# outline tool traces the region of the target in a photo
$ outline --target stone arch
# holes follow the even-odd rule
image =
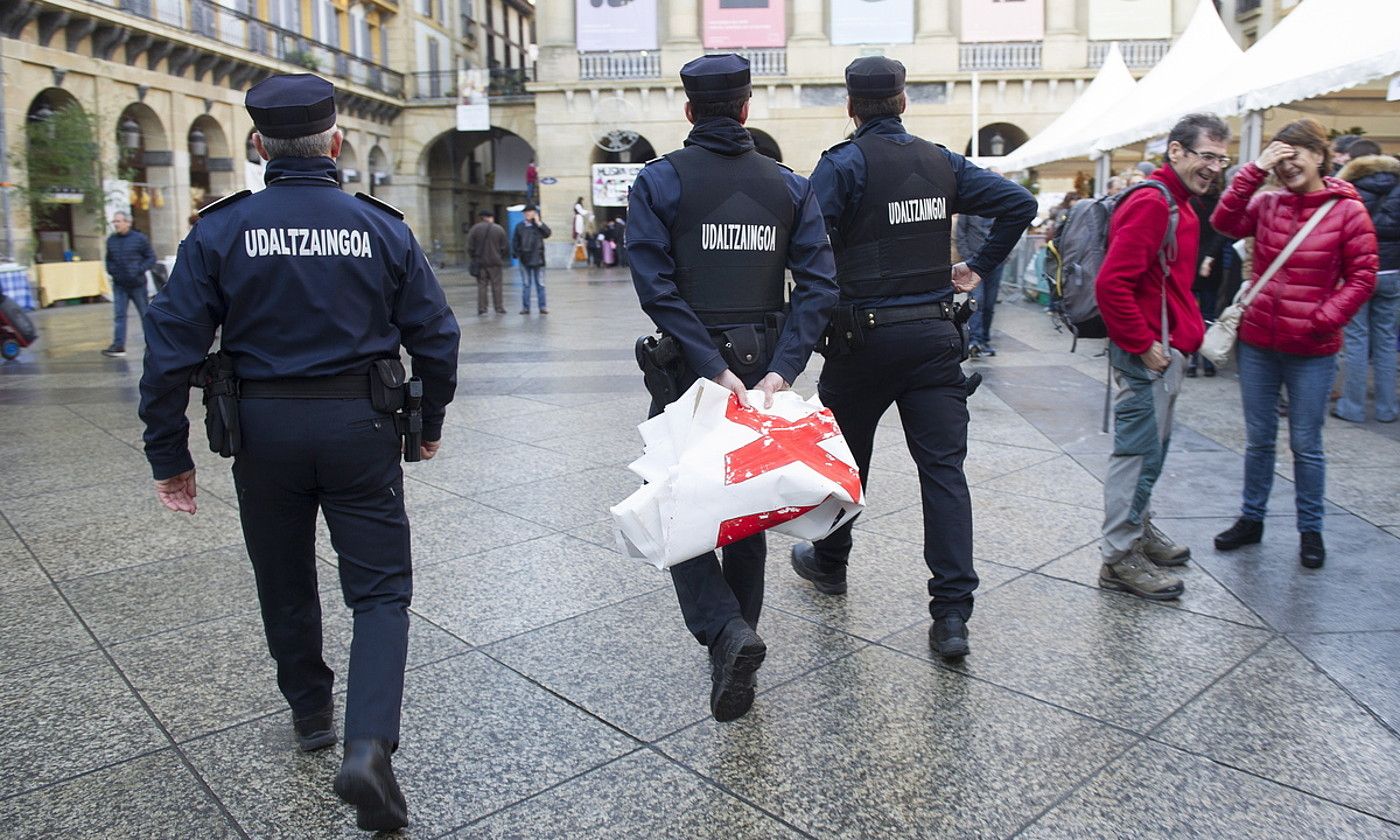
[[[172,255],[184,231],[178,221],[178,201],[172,139],[156,112],[144,103],[135,102],[128,104],[118,117],[114,128],[121,177],[130,182],[129,201],[133,227],[149,237],[157,256]],[[128,145],[133,137],[139,141],[133,146]]]
[[[352,193],[362,190],[365,178],[359,155],[350,140],[346,138],[342,142],[340,154],[336,162],[340,181],[344,190]]]
[[[748,127],[748,132],[754,140],[756,151],[779,162],[783,160],[781,149],[772,136],[759,129]]]
[[[1018,126],[1010,123],[998,122],[981,127],[978,133],[980,157],[999,157],[1010,153],[1025,143],[1029,138],[1028,134]],[[972,142],[969,137],[964,154],[972,155]],[[994,154],[994,149],[998,150],[1000,154]]]
[[[595,139],[589,176],[593,197],[594,222],[600,231],[611,219],[626,219],[626,197],[639,166],[657,156],[654,146],[646,137],[632,130],[623,129],[612,131]],[[607,169],[607,164],[632,164],[629,168],[618,170]]]
[[[208,114],[202,114],[192,121],[185,138],[190,159],[189,175],[191,206],[200,207],[236,191],[235,171],[240,167],[231,153],[231,146],[228,134],[217,120]],[[203,143],[205,153],[202,157],[195,154],[198,143]]]
[[[380,145],[376,144],[371,147],[367,157],[367,171],[365,177],[365,183],[367,190],[371,195],[375,195],[381,186],[389,183],[392,175],[392,168],[388,156]]]
[[[101,217],[106,212],[100,195],[97,209],[93,208],[92,196],[63,190],[73,173],[66,156],[36,156],[35,151],[58,131],[55,125],[43,126],[71,110],[89,120],[93,119],[78,100],[63,88],[53,87],[41,90],[29,101],[24,124],[25,182],[32,186],[51,184],[56,188],[29,208],[36,260],[42,262],[63,261],[67,251],[87,259],[95,259],[101,256],[106,226]],[[103,146],[111,141],[99,129],[89,141]],[[85,156],[94,167],[97,163]]]
[[[417,170],[427,185],[428,231],[425,243],[435,259],[447,264],[465,264],[465,235],[481,209],[491,209],[503,227],[507,221],[506,208],[526,202],[524,167],[536,155],[530,143],[513,132],[494,126],[487,131],[475,132],[444,131],[428,143],[419,158]]]

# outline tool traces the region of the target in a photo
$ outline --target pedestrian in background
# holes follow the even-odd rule
[[[524,208],[524,220],[517,224],[512,233],[511,249],[519,263],[522,292],[522,308],[519,314],[526,315],[530,314],[532,289],[537,301],[539,314],[548,314],[545,283],[543,274],[546,263],[544,240],[551,236],[551,230],[539,217],[538,207],[532,204]]]
[[[1199,225],[1190,198],[1208,193],[1228,164],[1229,127],[1214,114],[1192,114],[1182,118],[1169,133],[1165,163],[1146,179],[1162,187],[1141,186],[1117,206],[1111,218],[1106,254],[1096,279],[1096,296],[1110,340],[1108,350],[1114,387],[1114,439],[1108,474],[1104,484],[1104,517],[1099,586],[1153,600],[1177,599],[1184,591],[1183,580],[1162,570],[1188,562],[1190,547],[1174,543],[1152,520],[1151,492],[1162,474],[1172,432],[1175,404],[1184,380],[1186,357],[1198,350],[1205,334],[1204,322],[1192,290],[1196,280]],[[1176,215],[1175,242],[1168,241],[1172,215]]]
[[[466,250],[477,281],[478,316],[488,312],[488,305],[494,306],[495,312],[502,314],[506,312],[503,296],[503,267],[509,258],[509,248],[505,231],[501,226],[495,223],[493,210],[484,209],[479,212],[480,221],[469,230],[466,242]]]
[[[1190,200],[1200,226],[1196,276],[1192,289],[1204,321],[1209,323],[1217,317],[1219,309],[1218,296],[1225,270],[1224,251],[1232,247],[1233,241],[1219,233],[1208,221],[1218,202],[1224,185],[1223,172],[1205,195],[1192,196]],[[1207,378],[1217,375],[1214,364],[1198,352],[1192,354],[1185,373],[1188,378],[1195,378],[1201,368]]]
[[[106,240],[105,268],[112,281],[112,295],[114,310],[114,330],[112,344],[101,353],[108,357],[124,357],[126,353],[127,315],[128,301],[134,306],[140,318],[144,318],[148,305],[146,273],[155,266],[157,259],[149,240],[142,232],[133,229],[129,215],[118,210],[113,216],[111,221],[114,231]]]
[[[991,340],[991,329],[1005,263],[999,262],[982,277],[982,283],[972,289],[968,296],[975,301],[976,307],[967,325],[970,336],[969,354],[973,357],[994,357],[998,354]],[[974,257],[983,251],[996,220],[990,217],[963,214],[959,216],[956,234],[956,241],[959,255],[964,261]],[[989,168],[987,172],[1002,175],[998,170]]]
[[[1239,376],[1247,438],[1241,517],[1215,539],[1216,548],[1224,552],[1261,541],[1275,467],[1279,394],[1287,388],[1289,441],[1293,456],[1296,508],[1302,566],[1318,569],[1326,559],[1323,539],[1325,479],[1323,425],[1344,327],[1370,297],[1375,286],[1378,260],[1376,236],[1368,211],[1351,184],[1329,176],[1331,161],[1325,130],[1315,120],[1303,119],[1284,125],[1256,161],[1242,169],[1218,204],[1211,221],[1220,232],[1236,238],[1254,237],[1253,282],[1273,264],[1316,213],[1326,214],[1247,307],[1239,327]],[[1259,191],[1272,173],[1285,189]]]
[[[1380,146],[1364,138],[1350,146],[1351,159],[1337,177],[1354,185],[1371,216],[1378,240],[1379,269],[1375,290],[1369,302],[1360,309],[1344,330],[1345,375],[1343,392],[1334,409],[1334,416],[1352,422],[1364,422],[1368,370],[1374,370],[1375,416],[1380,423],[1395,422],[1400,413],[1396,387],[1397,355],[1397,321],[1400,317],[1400,160],[1381,154]]]

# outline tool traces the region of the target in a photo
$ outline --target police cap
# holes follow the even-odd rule
[[[258,132],[264,136],[279,139],[290,139],[318,134],[334,126],[336,121],[336,112],[333,84],[313,74],[296,74],[274,75],[250,88],[245,96],[245,105]]]
[[[906,72],[904,65],[899,61],[880,56],[856,58],[845,70],[845,80],[849,96],[860,99],[883,99],[895,96],[904,91]]]
[[[687,63],[680,71],[681,79],[688,98],[692,102],[700,103],[723,102],[749,98],[751,94],[750,65],[748,60],[735,54],[701,56]]]

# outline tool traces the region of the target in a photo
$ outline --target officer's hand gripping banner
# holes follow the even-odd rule
[[[728,389],[702,378],[661,414],[639,425],[646,453],[629,467],[648,483],[611,510],[620,548],[629,556],[645,560],[662,569],[768,529],[806,540],[822,539],[863,510],[864,498],[854,459],[831,413],[815,399],[805,401],[789,390],[775,394],[772,409],[763,409],[762,391],[749,391],[750,408],[742,407]]]

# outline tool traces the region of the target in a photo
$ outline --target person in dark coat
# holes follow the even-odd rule
[[[504,264],[509,257],[509,249],[505,230],[495,222],[493,212],[487,208],[479,212],[481,220],[468,231],[466,248],[469,259],[476,269],[475,273],[478,283],[478,316],[488,312],[488,303],[493,305],[497,313],[505,313],[502,273]]]
[[[140,318],[144,318],[148,306],[146,273],[156,265],[157,260],[149,239],[142,233],[132,228],[130,216],[120,211],[113,215],[112,222],[114,233],[109,236],[106,243],[105,267],[112,280],[112,295],[114,307],[114,335],[112,344],[101,354],[111,357],[125,357],[126,322],[128,301],[134,305]]]
[[[535,288],[539,314],[548,314],[545,283],[543,273],[546,262],[544,240],[551,236],[551,229],[540,219],[538,209],[535,205],[527,205],[524,211],[524,220],[513,229],[511,244],[512,251],[519,262],[522,288],[522,308],[519,314],[528,315],[530,311],[531,290]]]
[[[1190,201],[1200,223],[1200,236],[1195,280],[1191,289],[1200,308],[1203,322],[1210,322],[1218,315],[1220,308],[1226,303],[1217,297],[1223,283],[1227,263],[1225,251],[1232,251],[1233,241],[1219,233],[1209,222],[1209,218],[1218,202],[1223,185],[1218,182],[1211,192],[1201,196],[1191,196]],[[1195,378],[1202,368],[1206,377],[1215,377],[1216,369],[1212,362],[1198,352],[1192,354],[1185,373],[1186,377]]]
[[[1352,422],[1364,422],[1368,370],[1374,369],[1375,417],[1381,423],[1395,422],[1400,413],[1396,387],[1397,353],[1397,322],[1400,318],[1400,161],[1380,153],[1380,148],[1370,140],[1362,139],[1350,145],[1351,159],[1340,171],[1338,178],[1353,184],[1370,214],[1378,239],[1379,265],[1375,290],[1369,302],[1360,309],[1345,329],[1345,376],[1343,392],[1333,411],[1334,416]]]

